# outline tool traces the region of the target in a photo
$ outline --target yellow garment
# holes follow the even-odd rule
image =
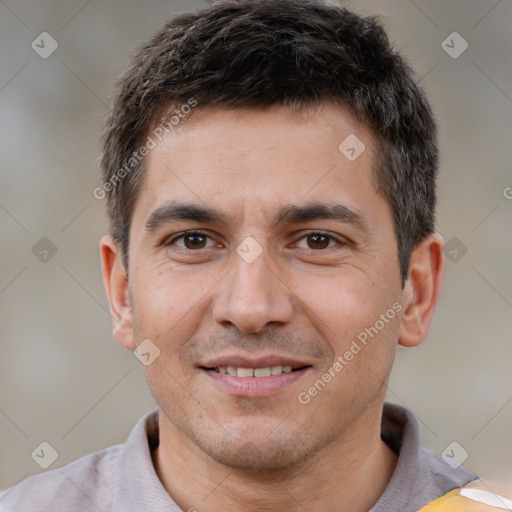
[[[458,488],[451,491],[422,508],[419,512],[495,512],[511,510],[510,508],[506,508],[505,505],[498,507],[485,504],[470,498],[460,495],[461,488]],[[471,488],[483,488],[472,484]]]

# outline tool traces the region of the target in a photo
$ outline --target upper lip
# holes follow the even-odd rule
[[[295,359],[292,357],[276,355],[271,355],[254,358],[240,355],[227,355],[214,358],[198,365],[201,367],[210,368],[228,367],[229,366],[241,368],[263,368],[275,366],[290,366],[293,368],[297,368],[305,366],[311,366],[309,363]]]

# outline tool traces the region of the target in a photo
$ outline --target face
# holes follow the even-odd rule
[[[168,133],[147,157],[147,175],[135,205],[130,232],[129,295],[133,325],[133,346],[148,338],[161,352],[145,369],[147,381],[169,429],[178,429],[211,458],[232,467],[281,468],[307,459],[334,440],[348,436],[352,427],[381,405],[397,345],[403,296],[391,207],[373,186],[375,147],[371,134],[359,125],[341,108],[325,103],[319,111],[305,119],[284,108],[238,111],[198,110],[193,122]],[[354,146],[353,134],[366,145],[364,151],[354,160],[362,146]]]

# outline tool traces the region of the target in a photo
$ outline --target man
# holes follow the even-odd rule
[[[496,510],[490,500],[506,500],[480,489],[480,496],[458,490],[479,477],[461,466],[452,469],[440,456],[419,447],[417,422],[409,410],[383,401],[397,346],[414,347],[425,339],[439,294],[444,265],[442,237],[435,231],[435,183],[438,167],[435,121],[430,106],[410,68],[393,49],[376,20],[314,0],[221,1],[199,11],[178,15],[137,52],[118,82],[103,136],[102,185],[94,195],[106,198],[111,232],[101,240],[102,274],[111,309],[115,340],[139,356],[158,409],[140,420],[126,443],[94,453],[62,468],[29,478],[0,496],[2,511],[291,511],[417,511],[437,499],[430,507],[477,506],[474,510]]]

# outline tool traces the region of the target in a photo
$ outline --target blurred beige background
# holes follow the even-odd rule
[[[139,417],[155,407],[135,356],[115,344],[100,274],[98,242],[105,229],[103,203],[92,195],[98,180],[99,136],[113,81],[123,69],[135,45],[150,37],[170,15],[204,5],[203,1],[0,0],[0,223],[1,237],[0,298],[0,490],[42,470],[30,456],[43,440],[55,448],[59,456],[50,468],[59,467],[83,455],[124,440]],[[510,478],[512,473],[512,140],[512,67],[512,2],[508,0],[362,0],[347,3],[360,13],[380,15],[390,35],[410,61],[426,87],[441,124],[442,171],[439,186],[438,231],[451,243],[441,300],[427,341],[417,349],[399,349],[388,393],[389,400],[408,406],[419,418],[424,446],[441,453],[455,441],[457,457],[466,458],[464,465],[487,478]],[[43,59],[30,45],[45,31],[59,44],[54,53]],[[51,50],[52,41],[47,37],[39,53]],[[453,59],[462,48],[465,40],[469,48]]]

